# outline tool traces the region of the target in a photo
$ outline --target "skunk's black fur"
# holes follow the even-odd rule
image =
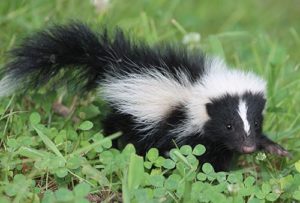
[[[285,150],[262,134],[262,113],[265,104],[264,91],[264,81],[253,75],[235,70],[227,70],[224,64],[217,59],[211,59],[200,53],[189,52],[183,48],[176,48],[168,44],[152,47],[142,42],[135,42],[125,37],[124,33],[118,28],[110,38],[105,28],[99,33],[94,33],[86,25],[79,23],[73,23],[63,26],[56,26],[36,34],[24,40],[20,46],[11,51],[12,59],[1,72],[4,76],[1,81],[0,96],[8,95],[12,91],[16,89],[38,88],[51,80],[56,84],[64,84],[76,86],[81,91],[88,91],[99,86],[104,89],[104,97],[111,106],[112,112],[104,121],[104,133],[108,135],[121,130],[123,134],[119,140],[115,141],[115,145],[130,143],[134,144],[138,153],[143,155],[152,147],[157,147],[162,155],[167,155],[170,149],[175,147],[175,143],[179,146],[186,144],[193,146],[203,144],[207,148],[207,152],[199,158],[201,162],[211,162],[217,171],[228,170],[234,153],[248,153],[258,150],[263,150],[280,155],[288,155]]]

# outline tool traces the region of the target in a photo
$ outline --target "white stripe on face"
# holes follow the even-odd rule
[[[247,110],[248,110],[246,102],[242,100],[240,100],[238,108],[239,117],[240,116],[242,120],[244,125],[244,129],[248,137],[250,134],[250,127],[249,123],[247,119]]]

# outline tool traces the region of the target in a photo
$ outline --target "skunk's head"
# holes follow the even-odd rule
[[[206,65],[207,71],[201,80],[193,90],[193,96],[188,106],[191,126],[195,129],[197,128],[205,138],[223,144],[228,149],[242,153],[250,153],[258,149],[258,138],[262,135],[263,113],[266,101],[265,97],[266,93],[266,82],[261,78],[250,72],[246,72],[235,69],[228,69],[222,61],[218,60],[211,60]]]
[[[231,95],[227,94],[218,98],[212,99],[211,102],[206,104],[206,110],[209,117],[210,118],[203,127],[203,129],[208,139],[224,144],[228,149],[242,153],[249,153],[253,152],[258,148],[257,144],[257,140],[262,134],[263,114],[263,110],[265,105],[265,101],[264,96],[260,93],[255,93],[247,92],[241,96],[237,95]]]

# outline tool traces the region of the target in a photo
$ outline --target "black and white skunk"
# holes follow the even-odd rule
[[[264,150],[271,153],[287,157],[288,152],[279,145],[270,140],[262,133],[263,115],[266,99],[266,81],[252,73],[228,68],[222,60],[208,57],[203,54],[189,51],[169,45],[162,45],[151,47],[142,42],[135,42],[125,37],[124,33],[118,28],[111,38],[106,30],[95,34],[86,25],[76,22],[63,26],[55,26],[45,31],[39,32],[28,38],[18,47],[11,51],[12,59],[2,70],[3,77],[0,83],[0,96],[5,96],[17,90],[40,87],[50,81],[67,83],[72,82],[85,91],[98,87],[102,97],[107,101],[111,108],[111,113],[104,121],[104,133],[108,135],[118,131],[124,132],[116,143],[133,143],[139,154],[143,155],[152,147],[158,148],[162,155],[167,155],[171,148],[187,144],[193,146],[200,144],[205,145],[207,152],[199,158],[201,163],[210,162],[214,167],[216,171],[228,170],[234,154],[251,153],[257,150]]]

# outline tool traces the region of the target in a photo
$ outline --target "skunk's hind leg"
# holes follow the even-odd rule
[[[146,151],[146,146],[144,142],[140,141],[142,136],[140,132],[136,129],[136,125],[132,116],[127,114],[123,114],[113,110],[102,122],[103,125],[104,135],[107,136],[117,132],[121,132],[122,134],[120,137],[112,141],[113,143],[113,147],[119,149],[123,149],[126,145],[130,143],[134,145],[136,150],[138,154],[143,155],[145,155]]]

